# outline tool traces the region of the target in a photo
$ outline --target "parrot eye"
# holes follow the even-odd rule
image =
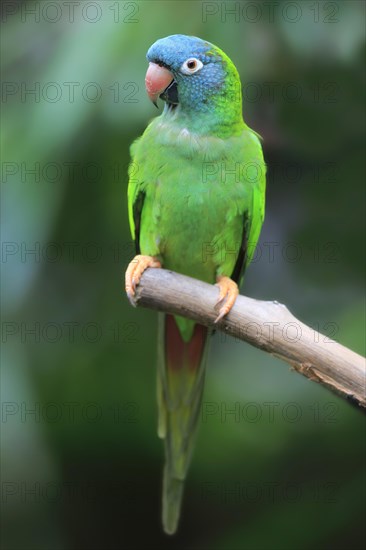
[[[200,70],[203,66],[203,64],[199,59],[195,58],[188,58],[182,65],[180,71],[184,74],[188,75],[193,74]]]

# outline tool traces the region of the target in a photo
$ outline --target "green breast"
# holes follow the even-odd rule
[[[190,133],[178,124],[160,116],[152,122],[143,135],[133,146],[133,157],[138,167],[139,186],[145,194],[141,217],[140,242],[141,253],[159,256],[164,267],[209,282],[215,282],[217,273],[220,269],[230,276],[234,267],[242,240],[243,226],[243,211],[251,208],[253,184],[245,180],[243,167],[252,154],[243,134],[224,140],[214,137],[199,136]]]

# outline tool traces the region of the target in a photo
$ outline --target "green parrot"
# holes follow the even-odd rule
[[[172,35],[155,42],[146,53],[149,64],[145,81],[148,95],[156,106],[158,97],[165,102],[163,113],[150,123],[141,137],[132,144],[128,191],[129,221],[137,255],[128,266],[125,279],[126,292],[131,302],[144,269],[163,267],[218,286],[217,323],[229,312],[236,299],[245,268],[251,260],[264,218],[265,190],[265,166],[259,137],[243,121],[240,77],[235,66],[225,53],[213,44],[194,36]],[[162,511],[164,532],[172,535],[178,526],[184,482],[191,456],[200,413],[203,391],[208,340],[212,329],[178,316],[159,314],[159,337],[157,391],[158,397],[158,434],[165,442],[165,458]]]

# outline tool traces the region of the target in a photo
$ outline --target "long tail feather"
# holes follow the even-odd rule
[[[158,436],[164,439],[165,447],[165,461],[163,485],[163,526],[166,533],[173,534],[177,529],[179,518],[185,478],[192,454],[199,416],[203,393],[205,368],[209,330],[201,325],[169,315],[161,315],[159,334],[160,344],[158,374],[158,401],[159,409]]]
[[[177,530],[179,519],[182,501],[184,486],[184,480],[180,480],[172,477],[166,464],[164,468],[163,487],[163,497],[162,504],[163,508],[162,515],[162,519],[164,531],[168,534],[174,534]]]

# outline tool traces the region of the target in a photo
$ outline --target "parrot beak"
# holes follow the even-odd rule
[[[145,78],[145,82],[146,90],[150,99],[154,104],[157,108],[157,100],[160,95],[171,85],[174,79],[173,74],[166,68],[155,63],[150,62]]]

